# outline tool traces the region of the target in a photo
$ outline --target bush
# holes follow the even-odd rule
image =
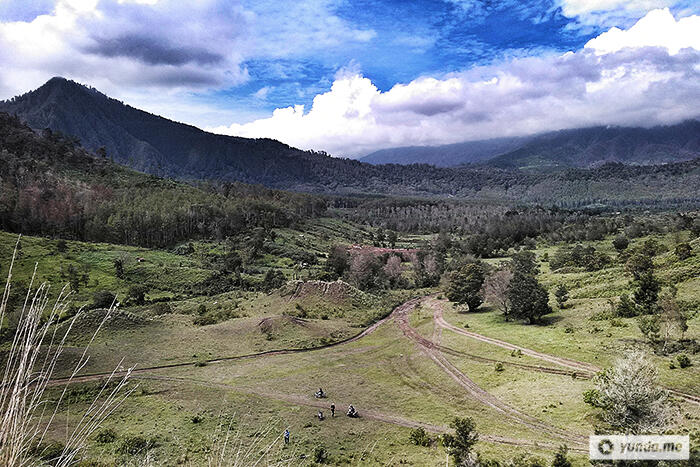
[[[157,315],[159,315],[168,314],[173,312],[171,305],[168,303],[159,302],[161,303],[156,303],[153,308],[153,312]]]
[[[36,446],[31,449],[31,454],[45,461],[54,461],[60,457],[66,447],[63,443],[56,441],[48,441],[40,444]]]
[[[627,294],[621,295],[618,303],[615,308],[615,312],[617,316],[622,317],[633,317],[638,315],[639,311]]]
[[[93,298],[93,302],[91,308],[95,309],[100,308],[109,308],[114,302],[115,298],[114,294],[106,290],[99,290],[94,293]]]
[[[101,430],[96,434],[95,439],[96,442],[102,444],[106,444],[114,442],[118,436],[115,430],[110,428],[106,428]]]
[[[677,245],[675,249],[675,253],[679,260],[684,260],[692,256],[692,249],[689,243],[681,243]]]
[[[413,429],[410,433],[409,438],[411,443],[418,446],[422,446],[426,447],[432,445],[432,440],[428,433],[421,427]]]
[[[692,363],[689,357],[685,354],[679,354],[676,359],[680,368],[686,368],[692,365]]]
[[[314,449],[313,458],[314,462],[322,464],[326,462],[328,458],[328,453],[325,447],[321,445],[314,447]]]
[[[134,285],[130,287],[127,294],[127,298],[130,303],[137,305],[141,305],[145,304],[145,295],[148,291],[147,287],[139,284],[140,285]]]
[[[124,455],[135,455],[143,453],[155,447],[157,444],[154,439],[145,438],[145,437],[136,435],[138,436],[127,436],[122,439],[117,449],[117,453]]]

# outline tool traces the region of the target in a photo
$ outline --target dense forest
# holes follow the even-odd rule
[[[633,204],[675,206],[696,206],[700,200],[696,187],[700,185],[700,159],[650,166],[632,166],[614,162],[590,169],[567,169],[550,173],[484,166],[478,167],[440,168],[425,164],[403,165],[373,165],[353,160],[332,157],[322,152],[302,151],[273,140],[240,138],[211,134],[191,126],[171,121],[125,105],[92,89],[64,79],[54,78],[37,90],[0,104],[0,109],[16,114],[33,128],[41,130],[48,128],[78,138],[83,146],[121,164],[156,175],[189,180],[213,180],[262,184],[270,188],[328,194],[378,194],[398,196],[451,197],[485,200],[506,200],[574,208],[595,204],[622,206]],[[688,151],[681,151],[674,156],[662,137],[656,145],[653,139],[641,153],[667,154],[660,158],[653,157],[646,162],[674,160],[691,157],[696,141],[697,126],[691,122],[677,130],[688,143]],[[594,133],[581,140],[593,148],[596,140]],[[572,145],[560,144],[567,156],[579,142]],[[630,135],[615,140],[617,147],[630,140]]]
[[[202,183],[196,186],[139,173],[116,164],[105,158],[91,154],[79,146],[75,140],[48,131],[38,135],[14,118],[0,112],[0,229],[15,232],[154,247],[170,245],[183,240],[197,238],[223,238],[254,227],[267,228],[289,226],[305,218],[323,214],[326,209],[326,200],[309,195],[290,193],[237,183]]]

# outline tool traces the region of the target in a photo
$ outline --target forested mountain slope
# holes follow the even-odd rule
[[[547,168],[576,167],[594,167],[609,162],[617,162],[636,165],[650,165],[683,161],[700,157],[700,120],[689,120],[675,125],[644,128],[610,127],[601,126],[581,129],[564,130],[536,136],[519,148],[491,159],[486,163],[493,167],[543,170]]]
[[[401,147],[380,150],[363,157],[361,161],[375,164],[390,163],[402,164],[425,163],[443,167],[450,167],[481,162],[485,165],[502,168],[514,168],[536,170],[547,170],[574,167],[594,167],[609,162],[619,162],[636,165],[650,165],[689,160],[700,156],[700,120],[690,120],[674,125],[645,128],[600,126],[587,128],[565,130],[520,138],[503,138],[436,146]]]
[[[379,150],[360,158],[361,161],[373,164],[412,164],[421,163],[434,165],[440,167],[452,167],[472,163],[481,162],[521,147],[531,138],[522,136],[521,138],[502,138],[434,146],[416,146],[391,148]]]
[[[187,180],[209,180],[260,184],[276,189],[329,194],[371,194],[430,197],[445,196],[461,198],[511,200],[519,202],[579,206],[594,203],[684,203],[698,201],[699,160],[646,167],[609,164],[589,169],[567,169],[553,172],[533,170],[525,171],[511,168],[526,159],[495,159],[503,168],[486,165],[442,168],[424,164],[404,165],[373,165],[354,160],[331,157],[322,153],[298,150],[274,140],[238,138],[213,134],[129,107],[94,90],[64,79],[55,78],[37,90],[3,103],[0,107],[13,113],[35,130],[52,129],[53,133],[46,138],[77,147],[78,141],[60,136],[56,132],[77,137],[83,146],[121,164],[156,175]],[[693,135],[698,122],[690,122],[684,132],[679,125],[678,134]],[[19,123],[6,116],[3,125],[18,127]],[[692,138],[688,136],[687,156],[695,146]],[[37,155],[14,154],[15,158],[31,158]],[[65,152],[62,148],[54,157],[63,157]],[[22,127],[21,133],[27,135],[30,129]],[[0,144],[7,145],[10,140],[4,139]]]

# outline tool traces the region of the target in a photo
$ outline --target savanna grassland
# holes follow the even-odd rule
[[[579,243],[609,257],[609,263],[595,271],[571,267],[552,270],[549,259],[574,244],[542,237],[527,247],[537,257],[539,281],[551,291],[563,284],[570,298],[562,309],[550,293],[552,312],[533,325],[506,319],[493,303],[487,301],[474,313],[444,299],[444,282],[416,288],[417,273],[410,260],[400,262],[404,285],[358,289],[348,270],[341,281],[328,281],[328,251],[335,245],[362,245],[379,256],[392,248],[375,247],[377,229],[326,217],[294,229],[279,229],[264,241],[261,254],[246,261],[243,286],[225,284],[233,290],[221,292],[211,287],[212,277],[220,278],[218,256],[247,253],[232,247],[230,241],[199,241],[164,250],[22,236],[12,280],[24,287],[38,263],[36,280],[70,284],[69,268],[89,276],[74,289],[73,304],[88,307],[75,323],[55,377],[65,376],[104,314],[94,303],[102,290],[113,290],[121,304],[90,346],[91,359],[81,373],[91,375],[70,384],[67,398],[49,435],[59,443],[68,427],[99,391],[101,376],[119,366],[137,368],[130,381],[138,387],[92,437],[84,456],[96,465],[155,463],[159,465],[206,465],[216,459],[224,439],[228,439],[228,456],[238,452],[240,466],[258,461],[297,464],[329,463],[441,465],[447,456],[436,437],[456,416],[473,418],[481,438],[476,448],[482,457],[522,465],[548,465],[560,444],[569,446],[568,458],[576,465],[588,464],[583,438],[600,425],[596,409],[584,402],[583,393],[593,387],[590,373],[547,358],[563,358],[599,369],[608,367],[631,346],[644,349],[658,368],[662,385],[681,392],[675,398],[682,414],[672,431],[696,433],[700,408],[689,396],[698,396],[698,361],[695,347],[684,350],[693,363],[684,369],[672,364],[680,352],[656,353],[634,319],[610,315],[619,296],[632,288],[624,263],[625,254],[612,247],[613,235]],[[655,273],[664,284],[676,284],[678,302],[691,313],[684,339],[691,342],[698,338],[698,255],[678,260],[673,247],[687,240],[695,252],[699,245],[688,229],[634,237],[627,249],[641,248],[650,238],[656,242]],[[397,249],[436,248],[438,237],[424,234],[397,238]],[[2,233],[2,269],[5,274],[18,236]],[[410,430],[422,426],[434,439],[428,447],[409,443]],[[446,270],[462,256],[455,236],[446,256]],[[264,286],[268,271],[281,271],[284,283]],[[359,420],[342,416],[349,403],[361,411]],[[294,259],[303,253],[318,260],[299,267]],[[483,260],[493,267],[511,260],[506,255]],[[291,431],[291,444],[284,446],[280,436],[285,427]],[[319,386],[328,394],[327,400],[313,397]],[[115,259],[123,262],[122,278],[116,276]],[[143,298],[132,292],[139,284],[147,287]],[[494,339],[495,343],[463,334],[459,330]],[[329,403],[337,405],[336,418],[330,418]],[[322,409],[328,418],[320,422],[315,416]],[[65,315],[56,326],[65,326],[70,317]],[[528,350],[521,353],[497,342]],[[375,322],[370,332],[352,340]]]

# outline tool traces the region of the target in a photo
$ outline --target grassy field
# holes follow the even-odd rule
[[[104,328],[90,349],[91,358],[83,373],[109,372],[118,364],[140,368],[171,366],[136,373],[133,382],[140,385],[90,443],[85,456],[97,465],[209,465],[228,436],[230,450],[241,450],[245,466],[261,458],[270,463],[282,460],[292,465],[314,465],[317,454],[332,465],[445,465],[445,451],[437,441],[427,448],[409,444],[411,427],[422,426],[433,432],[445,431],[454,417],[472,417],[482,438],[476,448],[483,456],[504,461],[520,456],[541,458],[540,465],[549,464],[559,442],[544,431],[521,424],[473,397],[390,319],[357,341],[328,346],[354,336],[411,297],[435,294],[436,290],[401,290],[378,294],[364,293],[344,283],[301,280],[317,267],[332,244],[367,243],[369,230],[337,219],[318,219],[298,229],[280,229],[266,247],[268,252],[245,266],[259,279],[269,267],[281,270],[290,281],[282,289],[270,292],[235,290],[209,296],[198,294],[192,286],[216,273],[210,258],[230,248],[225,242],[195,242],[188,254],[123,246],[23,237],[21,253],[15,265],[14,279],[26,285],[37,262],[37,280],[65,284],[69,264],[90,276],[73,297],[78,305],[90,303],[95,292],[106,288],[124,296],[134,284],[148,284],[147,304],[125,306]],[[540,280],[551,290],[562,283],[571,291],[568,306],[551,314],[539,326],[507,321],[487,303],[477,313],[462,313],[444,300],[426,300],[408,314],[408,324],[421,336],[443,346],[442,356],[452,366],[500,401],[548,425],[584,436],[595,429],[595,411],[583,402],[582,393],[593,386],[591,380],[530,370],[526,367],[554,365],[528,355],[524,355],[435,326],[433,304],[441,304],[446,322],[460,328],[545,353],[608,367],[627,347],[644,347],[657,365],[664,385],[690,393],[699,394],[700,360],[691,354],[693,365],[683,369],[668,368],[672,357],[653,355],[634,319],[594,319],[610,306],[608,301],[629,290],[629,280],[609,239],[583,243],[609,255],[614,261],[601,271],[551,271],[548,261],[562,245],[539,245],[534,251],[541,262]],[[678,301],[690,308],[700,305],[700,254],[679,262],[673,253],[674,235],[655,237],[664,249],[654,258],[659,278],[678,287]],[[60,441],[97,390],[99,381],[71,384],[68,408],[61,411],[50,437]],[[89,312],[77,322],[58,371],[63,377],[79,356],[102,315],[100,310]],[[0,232],[0,271],[6,273],[17,236]],[[680,429],[696,429],[700,417],[698,407],[683,402]],[[229,358],[282,349],[304,349],[308,351],[235,359]],[[689,321],[688,338],[700,338],[700,319],[695,312]],[[328,417],[331,401],[338,407],[338,417],[321,421],[314,417],[320,407]],[[319,261],[300,270],[296,259],[301,254],[313,254]],[[398,246],[413,247],[427,239],[423,236],[405,236]],[[588,465],[587,454],[575,450],[569,453],[574,465]],[[342,416],[348,404],[353,404],[363,416],[358,420]],[[125,277],[115,277],[114,259],[125,260]],[[286,427],[292,432],[292,444],[284,447],[280,435]],[[312,395],[321,386],[330,397],[318,401]],[[649,238],[639,238],[629,246],[635,249]],[[201,322],[202,317],[215,316],[214,322]],[[497,370],[495,362],[504,362],[503,371]],[[697,253],[700,245],[697,239],[692,244]],[[488,260],[494,264],[507,258]],[[157,301],[168,296],[167,304]]]

